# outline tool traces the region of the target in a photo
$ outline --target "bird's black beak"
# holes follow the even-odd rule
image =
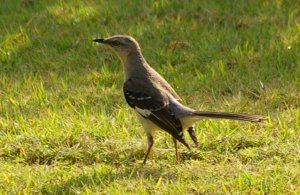
[[[95,39],[92,41],[97,42],[105,44],[106,43],[104,38],[99,38]]]

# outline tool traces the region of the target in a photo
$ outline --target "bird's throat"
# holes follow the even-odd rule
[[[137,53],[130,54],[126,56],[120,56],[121,59],[124,65],[125,71],[125,81],[133,75],[140,75],[144,73],[146,68],[147,64],[141,53],[137,52]]]

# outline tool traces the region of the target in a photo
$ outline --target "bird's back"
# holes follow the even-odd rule
[[[180,97],[167,81],[157,72],[151,67],[149,66],[148,65],[149,69],[149,79],[150,79],[163,89],[166,92],[178,101],[180,101],[181,103],[182,99]]]

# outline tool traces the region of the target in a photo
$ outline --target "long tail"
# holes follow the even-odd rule
[[[198,116],[204,117],[215,118],[228,119],[239,120],[255,122],[260,122],[267,119],[266,118],[266,117],[258,115],[251,115],[240,113],[236,113],[222,112],[218,112],[200,111],[195,111],[194,114]]]

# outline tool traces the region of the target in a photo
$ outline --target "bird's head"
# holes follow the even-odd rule
[[[119,56],[124,60],[127,59],[128,55],[135,52],[140,52],[140,48],[139,45],[135,39],[130,36],[124,35],[116,35],[111,37],[105,38],[99,38],[92,40],[95,42],[97,42],[108,45],[115,51],[116,51]]]

